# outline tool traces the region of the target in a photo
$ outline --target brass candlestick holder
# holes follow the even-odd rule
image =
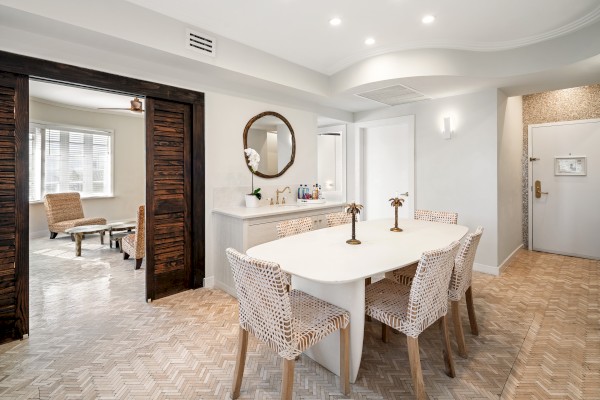
[[[356,215],[360,213],[360,210],[364,207],[361,205],[356,203],[352,203],[347,205],[346,212],[350,214],[352,214],[352,238],[345,242],[352,245],[356,245],[361,244],[361,241],[356,239],[355,230]]]
[[[403,198],[402,198],[397,197],[397,196],[388,200],[392,203],[389,204],[395,208],[395,222],[394,227],[390,228],[390,231],[395,232],[400,232],[404,231],[402,229],[398,227],[398,208],[402,206],[405,199]],[[408,196],[408,192],[405,193],[401,195],[403,196]]]

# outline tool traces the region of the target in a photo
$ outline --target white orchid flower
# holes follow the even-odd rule
[[[260,160],[260,156],[255,150],[251,148],[248,148],[244,150],[248,160],[248,165],[249,165],[253,172],[257,170]]]

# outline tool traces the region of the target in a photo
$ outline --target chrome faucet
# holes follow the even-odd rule
[[[291,190],[289,186],[286,186],[285,188],[280,191],[278,188],[276,191],[276,204],[279,205],[279,194],[285,193],[286,188],[291,195]],[[282,204],[285,204],[285,200],[284,199]]]

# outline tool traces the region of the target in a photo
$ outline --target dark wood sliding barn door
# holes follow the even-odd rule
[[[147,162],[146,215],[147,222],[146,243],[146,283],[147,299],[156,299],[191,288],[193,283],[192,258],[193,245],[191,232],[192,208],[192,105],[149,98],[146,102],[146,134]]]
[[[29,332],[28,249],[28,121],[28,77],[0,71],[0,342],[12,339],[19,339]]]

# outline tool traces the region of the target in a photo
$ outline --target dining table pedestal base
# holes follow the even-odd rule
[[[305,292],[344,309],[350,313],[350,372],[349,379],[351,383],[355,382],[360,366],[363,344],[365,316],[365,286],[364,281],[353,281],[345,283],[321,283],[296,276],[292,276],[292,288]],[[340,344],[339,330],[325,338],[304,352],[308,356],[335,374],[340,375]]]

